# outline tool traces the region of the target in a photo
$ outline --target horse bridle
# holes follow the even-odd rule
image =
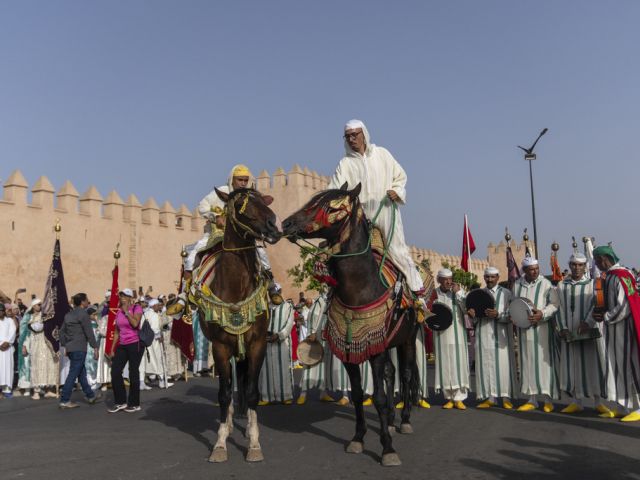
[[[227,212],[227,217],[230,221],[230,225],[239,236],[246,240],[250,236],[257,240],[263,239],[264,235],[257,232],[250,226],[240,220],[237,215],[235,204],[235,198],[228,200],[225,208]],[[249,191],[239,194],[244,198],[242,204],[238,213],[244,214],[250,198],[254,192]],[[226,248],[223,243],[223,249],[226,251],[238,251],[258,248],[256,244],[244,247],[230,248]]]

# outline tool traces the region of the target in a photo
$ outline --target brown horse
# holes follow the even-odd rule
[[[379,299],[391,293],[380,278],[378,264],[371,249],[371,230],[358,198],[361,188],[360,183],[350,192],[345,184],[341,189],[324,191],[316,195],[302,208],[283,221],[283,234],[293,241],[302,238],[326,239],[330,253],[329,266],[337,282],[330,302],[329,313],[334,302],[355,307],[373,304]],[[410,416],[411,406],[417,397],[417,371],[415,342],[417,331],[416,311],[411,306],[403,310],[396,309],[384,334],[387,340],[383,346],[383,351],[369,356],[374,378],[374,389],[373,400],[378,413],[381,427],[380,438],[383,448],[381,463],[386,466],[401,465],[399,457],[392,447],[391,431],[394,427],[394,415],[393,388],[395,369],[389,358],[388,349],[397,347],[398,351],[401,385],[400,391],[404,405],[401,415],[400,433],[411,433]],[[346,448],[347,453],[362,453],[366,428],[363,406],[363,394],[359,364],[343,361],[351,382],[352,396],[356,414],[356,434]],[[344,357],[344,352],[333,350],[340,356]],[[388,332],[396,332],[389,340]]]
[[[274,199],[251,189],[238,189],[229,194],[216,190],[217,195],[226,203],[227,217],[221,251],[215,265],[215,272],[208,286],[192,285],[192,299],[198,306],[200,324],[205,335],[211,341],[216,371],[219,377],[219,388],[220,422],[217,441],[209,458],[210,462],[224,462],[228,459],[226,441],[233,428],[233,399],[231,358],[235,356],[240,411],[247,411],[247,435],[249,439],[249,446],[246,457],[246,461],[260,461],[264,458],[260,447],[256,408],[259,399],[258,380],[265,353],[269,314],[266,280],[260,271],[256,248],[258,240],[276,243],[282,235],[277,226],[276,214],[268,207]]]

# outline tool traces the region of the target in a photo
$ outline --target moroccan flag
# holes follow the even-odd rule
[[[114,347],[113,343],[114,339],[116,325],[115,324],[115,319],[119,305],[119,287],[118,285],[119,269],[116,264],[112,272],[112,283],[109,301],[109,306],[107,322],[107,327],[105,343],[105,352],[110,353]]]
[[[558,263],[557,257],[555,253],[551,255],[550,264],[551,264],[552,276],[552,282],[558,283],[559,282],[563,280],[563,277],[562,272]]]
[[[468,225],[467,215],[465,214],[464,222],[463,237],[463,242],[462,255],[461,266],[464,271],[469,271],[469,259],[471,255],[476,249],[474,241],[470,231]]]
[[[515,282],[520,276],[520,272],[512,252],[510,245],[507,245],[506,254],[506,261],[508,273],[508,279],[509,287],[511,288]]]
[[[54,245],[53,257],[45,287],[45,293],[42,305],[42,319],[44,323],[44,329],[45,337],[52,347],[55,353],[59,351],[59,330],[64,320],[65,315],[69,312],[70,308],[64,277],[60,251],[60,242],[57,238]]]

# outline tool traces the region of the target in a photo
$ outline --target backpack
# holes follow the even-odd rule
[[[151,346],[155,338],[155,334],[150,326],[150,325],[143,313],[143,319],[144,321],[141,326],[139,332],[139,338],[142,343],[147,347]]]

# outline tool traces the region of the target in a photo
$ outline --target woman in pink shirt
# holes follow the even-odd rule
[[[120,306],[116,315],[116,327],[113,343],[115,350],[106,353],[112,359],[111,378],[115,404],[108,412],[113,413],[123,410],[130,413],[140,411],[140,404],[139,395],[140,389],[139,366],[146,347],[140,342],[139,335],[140,322],[143,312],[141,307],[133,302],[133,293],[131,289],[125,289],[119,292]],[[129,362],[129,380],[130,384],[128,399],[122,374],[124,367]]]

